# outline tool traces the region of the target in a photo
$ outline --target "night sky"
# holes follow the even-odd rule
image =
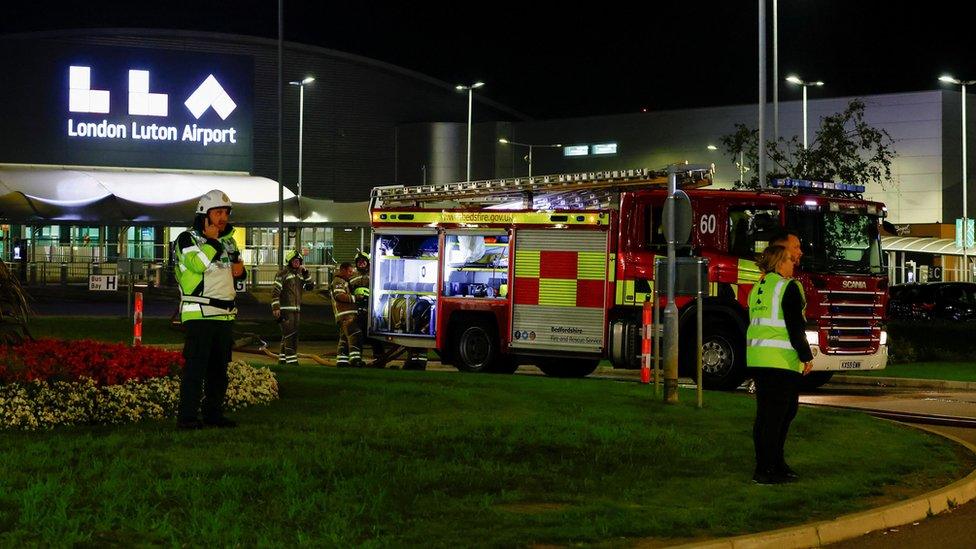
[[[481,93],[533,118],[556,118],[756,102],[757,96],[757,1],[642,2],[638,8],[631,2],[488,2],[285,1],[285,39],[354,53],[412,69],[453,84],[486,81]],[[908,2],[864,0],[780,0],[780,79],[794,72],[806,79],[826,81],[825,88],[811,92],[811,98],[938,89],[937,77],[946,71],[961,79],[976,79],[976,60],[972,24],[956,2]],[[0,33],[102,27],[172,28],[277,37],[277,1],[270,0],[131,2],[89,0],[85,2],[7,3]],[[780,100],[798,99],[800,92],[784,82],[780,89]],[[773,0],[767,0],[770,26]]]

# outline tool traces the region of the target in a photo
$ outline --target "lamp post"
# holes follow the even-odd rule
[[[807,128],[808,124],[807,103],[807,88],[812,86],[819,87],[823,86],[824,82],[820,81],[810,82],[804,81],[795,75],[791,75],[786,78],[787,82],[797,85],[802,86],[802,100],[803,122],[803,145],[804,149],[808,149],[808,132]]]
[[[976,80],[962,81],[948,75],[943,75],[938,79],[942,82],[953,84],[961,86],[962,98],[962,186],[963,217],[962,222],[962,241],[963,261],[964,269],[963,280],[968,282],[970,272],[968,258],[968,202],[967,189],[968,185],[967,172],[967,148],[966,103],[966,88],[970,85],[976,84]]]
[[[296,235],[296,248],[301,249],[301,218],[302,214],[301,207],[302,191],[303,185],[302,181],[303,165],[303,132],[304,110],[304,92],[305,86],[314,82],[314,77],[309,76],[300,81],[292,81],[288,84],[299,87],[300,91],[299,120],[298,166],[298,177],[297,184],[298,192],[299,222]]]
[[[745,172],[749,171],[750,168],[744,165],[744,151],[740,150],[739,155],[739,160],[736,164],[739,172],[739,186],[741,187],[743,186],[744,174]]]
[[[533,155],[533,149],[538,147],[541,148],[561,148],[563,144],[530,144],[513,141],[501,137],[497,142],[504,144],[524,147],[528,148],[527,162],[528,164],[528,177],[532,177]]]
[[[467,133],[466,176],[466,181],[471,181],[471,147],[472,123],[473,90],[485,86],[484,82],[479,81],[469,85],[457,85],[456,90],[460,92],[468,91],[468,110]]]

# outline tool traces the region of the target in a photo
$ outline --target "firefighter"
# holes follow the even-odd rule
[[[368,304],[370,293],[370,255],[358,249],[354,261],[356,273],[349,282],[350,289],[356,301],[358,313],[357,320],[364,340],[370,344],[374,360],[374,367],[383,368],[382,364],[376,360],[384,354],[384,347],[382,342],[376,339],[367,338]]]
[[[286,266],[276,274],[271,304],[273,316],[280,323],[282,334],[281,345],[279,355],[279,365],[290,364],[298,364],[297,349],[300,313],[303,291],[311,291],[314,286],[309,272],[303,265],[303,257],[299,251],[293,249],[286,257]]]
[[[345,262],[340,265],[330,287],[336,323],[339,334],[337,349],[337,367],[361,367],[365,365],[361,355],[362,332],[358,320],[358,308],[354,297],[349,288],[349,281],[354,275],[355,271],[351,263]]]
[[[175,274],[181,293],[180,311],[182,324],[186,327],[186,337],[183,351],[185,366],[182,373],[177,425],[181,429],[197,429],[205,426],[234,427],[236,423],[224,417],[222,409],[228,383],[227,366],[231,358],[233,339],[233,326],[237,311],[235,281],[243,281],[247,276],[232,234],[234,229],[228,223],[232,205],[227,195],[219,190],[211,190],[200,198],[192,228],[181,233],[176,240],[176,265]],[[202,422],[199,415],[202,405]]]
[[[776,484],[793,481],[798,477],[784,460],[784,447],[790,424],[797,414],[799,390],[802,376],[811,372],[813,355],[805,335],[804,300],[802,287],[793,278],[794,258],[789,249],[778,244],[766,248],[757,263],[764,274],[751,290],[748,298],[750,322],[747,331],[747,362],[756,382],[756,415],[753,430],[756,464],[753,480],[759,484]]]
[[[350,290],[357,296],[364,296],[368,297],[370,284],[369,269],[370,271],[370,255],[358,249],[354,261],[356,273],[349,281]],[[367,291],[356,293],[361,289],[365,289]]]
[[[403,367],[404,370],[426,370],[428,358],[426,349],[409,348],[407,358],[404,362]]]

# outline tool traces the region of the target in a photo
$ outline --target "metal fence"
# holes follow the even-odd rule
[[[55,284],[70,285],[88,285],[91,275],[112,275],[119,276],[118,264],[106,262],[43,262],[28,263],[16,262],[9,267],[28,285],[50,285]],[[173,267],[159,262],[147,262],[142,263],[133,275],[133,281],[138,284],[145,284],[156,287],[175,286],[175,278],[173,274]],[[278,269],[277,265],[247,265],[248,273],[248,286],[253,287],[271,287]],[[330,283],[335,266],[331,265],[310,265],[306,267],[318,287],[325,287]],[[121,277],[118,282],[120,286],[128,282]]]

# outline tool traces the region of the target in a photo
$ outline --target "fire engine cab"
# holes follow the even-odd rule
[[[582,377],[592,373],[603,359],[616,368],[640,368],[641,307],[653,297],[655,257],[667,256],[662,222],[669,172],[642,169],[467,182],[443,185],[378,187],[372,191],[370,212],[373,231],[368,335],[410,348],[435,350],[444,362],[468,372],[512,373],[521,364],[534,364],[549,376]],[[747,293],[760,276],[754,258],[784,226],[800,235],[804,254],[795,276],[805,290],[808,340],[817,350],[808,386],[824,384],[835,371],[881,369],[887,365],[887,343],[884,329],[887,274],[878,230],[886,211],[883,204],[862,200],[863,186],[779,179],[763,192],[709,189],[711,170],[691,170],[680,174],[679,185],[690,197],[693,219],[691,242],[680,253],[708,258],[708,296],[704,299],[703,372],[705,387],[730,390],[746,379],[745,334],[748,322]],[[688,376],[696,367],[694,298],[680,298],[680,368]]]

